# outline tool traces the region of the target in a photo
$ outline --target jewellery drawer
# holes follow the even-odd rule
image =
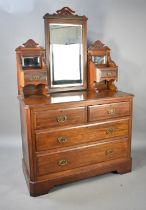
[[[106,70],[99,68],[97,68],[96,71],[96,81],[99,82],[102,80],[107,79],[107,80],[110,79],[108,80],[113,79],[117,79],[117,70],[116,69],[112,70]]]
[[[36,151],[43,151],[55,148],[59,148],[69,146],[75,145],[83,143],[92,142],[99,140],[123,136],[128,136],[129,126],[129,119],[124,119],[122,120],[117,120],[113,122],[105,122],[75,127],[70,127],[70,128],[54,130],[55,129],[43,130],[45,131],[41,130],[36,131]]]
[[[88,108],[88,121],[90,122],[100,120],[108,119],[116,117],[121,117],[130,115],[130,106],[129,102],[121,102],[119,103],[105,104],[90,106]]]
[[[37,171],[37,176],[41,176],[62,171],[68,170],[74,168],[81,167],[83,166],[97,163],[119,158],[124,158],[128,157],[128,143],[127,139],[121,139],[123,140],[118,140],[110,142],[106,142],[98,144],[88,145],[83,147],[73,148],[72,149],[59,152],[55,152],[49,153],[45,155],[39,155],[36,157]]]
[[[51,127],[60,126],[64,126],[69,125],[86,123],[87,121],[87,111],[86,107],[76,107],[78,108],[73,108],[56,110],[42,111],[34,112],[33,115],[34,123],[34,127],[35,129],[39,129]]]
[[[48,83],[47,82],[47,73],[46,71],[34,70],[28,70],[24,72],[24,81],[25,85],[29,85],[30,83],[30,85],[34,83],[39,84],[39,83],[44,84]]]
[[[104,78],[116,78],[117,76],[117,70],[104,70],[102,71],[101,72],[101,77]]]

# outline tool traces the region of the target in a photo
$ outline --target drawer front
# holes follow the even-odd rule
[[[58,110],[53,110],[45,111],[35,112],[34,115],[34,127],[37,129],[47,128],[51,127],[60,126],[65,126],[69,125],[78,124],[86,123],[87,121],[87,111],[86,107],[79,107],[77,108],[64,109]]]
[[[36,149],[39,153],[39,151],[43,151],[55,148],[59,148],[69,146],[90,142],[94,142],[98,140],[107,139],[114,138],[112,137],[128,136],[129,126],[129,121],[128,119],[124,119],[122,120],[113,122],[109,122],[99,123],[82,126],[75,127],[73,128],[63,129],[51,131],[50,130],[46,131],[36,131]]]
[[[66,170],[91,164],[95,164],[101,162],[119,158],[124,158],[128,157],[128,142],[127,138],[122,140],[117,140],[112,142],[99,144],[96,144],[76,149],[75,148],[69,151],[60,152],[52,153],[45,155],[37,156],[37,176],[48,175],[46,174],[54,173]]]
[[[34,71],[27,71],[29,72],[25,71],[24,74],[24,85],[29,85],[34,84],[38,85],[36,84],[47,84],[47,72],[45,71],[37,71],[37,69],[34,73]]]
[[[121,117],[130,115],[130,106],[129,102],[122,102],[118,103],[106,104],[101,105],[89,106],[88,109],[88,121],[90,122],[100,120],[108,119],[116,117]]]
[[[112,70],[104,70],[102,71],[101,72],[101,77],[104,78],[113,78],[117,77],[117,71],[115,70],[110,71]]]
[[[37,69],[35,73],[33,71],[31,74],[30,70],[28,74],[26,70],[26,72],[24,72],[24,79],[27,81],[42,81],[47,79],[47,72],[46,71],[38,72],[37,73]]]

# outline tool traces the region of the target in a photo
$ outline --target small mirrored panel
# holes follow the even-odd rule
[[[83,58],[82,29],[82,25],[68,24],[56,24],[53,23],[49,24],[50,38],[50,63],[51,83],[51,87],[58,87],[75,86],[79,86],[83,84]]]
[[[23,69],[32,68],[40,68],[41,66],[40,60],[40,56],[29,56],[25,57],[27,56],[23,56],[21,57],[22,63],[22,67]]]
[[[107,64],[107,56],[106,55],[104,56],[92,56],[92,61],[96,64],[100,65],[101,64]]]

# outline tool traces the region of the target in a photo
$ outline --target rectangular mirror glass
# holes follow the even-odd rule
[[[83,84],[83,57],[82,36],[82,25],[64,24],[49,24],[50,38],[50,60],[51,86],[54,87],[60,87],[73,86],[71,85],[77,86]]]
[[[41,66],[40,60],[40,56],[28,56],[26,57],[22,56],[21,59],[22,63],[22,67],[23,69],[32,68],[40,68]]]
[[[100,64],[98,65],[103,64],[107,64],[107,56],[92,56],[92,61],[96,64]]]

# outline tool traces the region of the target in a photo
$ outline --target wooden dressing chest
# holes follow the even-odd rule
[[[131,133],[132,111],[132,95],[121,92],[113,92],[108,90],[95,93],[92,91],[71,92],[65,93],[53,94],[50,96],[29,96],[24,98],[19,96],[21,111],[22,144],[23,148],[23,169],[31,195],[34,196],[45,194],[52,188],[57,185],[109,172],[115,171],[119,173],[131,172]]]
[[[65,7],[52,14],[48,13],[44,15],[45,37],[45,49],[32,39],[30,39],[22,45],[16,48],[17,73],[18,83],[18,96],[20,104],[21,126],[23,157],[23,169],[30,193],[30,195],[35,196],[46,194],[52,188],[57,185],[98,175],[110,172],[125,173],[131,171],[132,162],[131,157],[132,105],[133,95],[119,91],[115,84],[118,79],[118,67],[111,58],[110,53],[110,48],[105,45],[99,40],[95,41],[87,50],[87,20],[86,16],[78,16],[70,7]]]

